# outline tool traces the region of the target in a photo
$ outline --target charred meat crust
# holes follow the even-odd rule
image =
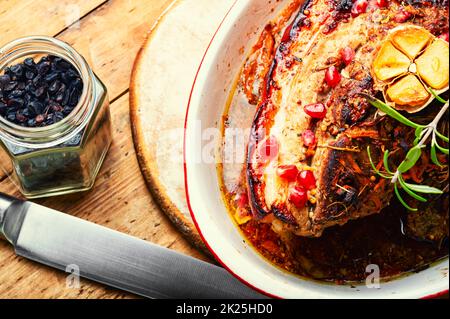
[[[407,3],[414,6],[420,6],[418,7],[425,6],[433,6],[448,7],[449,3],[449,1],[447,0],[406,0],[406,4]]]
[[[247,150],[246,171],[247,183],[248,191],[250,199],[251,207],[256,217],[261,218],[267,215],[268,211],[260,204],[260,200],[263,196],[263,188],[262,181],[258,179],[253,171],[252,167],[253,155],[256,150],[256,146],[261,138],[258,134],[258,132],[255,128],[257,125],[253,124],[250,134],[250,139]],[[260,118],[262,117],[262,113],[266,113],[267,111],[264,104],[259,106],[256,112],[255,116],[254,123]]]
[[[265,78],[264,91],[260,98],[263,104],[270,93],[273,86],[273,82],[271,80],[273,77],[279,60],[283,60],[285,53],[286,53],[291,42],[297,37],[299,32],[301,28],[304,24],[308,17],[303,12],[308,9],[314,0],[305,0],[299,11],[291,24],[286,29],[283,37],[279,46],[276,51],[275,56],[271,64],[268,72]],[[255,120],[257,116],[256,114]]]
[[[247,60],[242,71],[241,82],[244,93],[247,97],[250,104],[256,105],[267,96],[267,93],[270,86],[268,79],[271,79],[276,63],[275,57],[281,57],[280,53],[293,36],[302,20],[301,14],[302,10],[301,8],[296,17],[292,23],[288,25],[281,38],[275,36],[290,19],[292,12],[298,11],[298,7],[306,7],[311,0],[302,1],[300,0],[294,0],[281,14],[282,17],[276,23],[270,22],[264,28],[260,36],[258,41],[253,48],[253,53]]]
[[[275,213],[276,216],[285,221],[291,224],[295,224],[295,220],[291,216],[285,216],[282,209],[277,209],[271,212],[264,208],[260,200],[264,196],[260,193],[263,192],[262,186],[262,182],[256,178],[251,166],[252,159],[256,146],[264,137],[261,131],[258,131],[259,127],[264,123],[261,122],[267,121],[270,117],[268,116],[271,110],[267,110],[266,107],[268,104],[267,98],[273,86],[273,84],[271,80],[274,74],[278,60],[283,58],[283,52],[285,52],[288,45],[297,35],[306,18],[304,11],[308,9],[313,0],[306,0],[304,2],[292,23],[288,27],[284,34],[289,34],[289,37],[283,36],[283,37],[265,79],[264,91],[262,93],[258,107],[253,120],[247,152],[247,183],[251,206],[253,211],[257,217],[261,218],[271,213]]]
[[[377,191],[369,188],[366,181],[369,179],[372,173],[367,164],[368,159],[365,153],[361,152],[355,154],[331,149],[325,161],[326,165],[324,171],[320,176],[322,188],[321,192],[327,192],[317,209],[317,213],[314,217],[314,224],[320,226],[327,224],[342,224],[352,218],[352,210],[357,210],[359,215],[362,216],[371,213],[370,208],[374,209],[376,205],[372,201],[377,200],[381,192],[385,194],[377,209],[382,209],[383,203],[387,204],[391,196],[387,183]],[[369,144],[371,147],[373,160],[378,163],[381,159],[381,149],[374,143],[376,140],[369,138],[358,138],[356,142],[344,134],[340,137],[338,137],[336,142],[332,143],[333,147],[341,148],[352,147],[358,144],[358,148],[364,150]]]

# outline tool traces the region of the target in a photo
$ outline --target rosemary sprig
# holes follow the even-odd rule
[[[438,131],[437,125],[445,113],[449,106],[449,102],[439,97],[430,87],[430,91],[436,99],[444,105],[434,119],[427,125],[422,125],[415,123],[407,118],[387,104],[373,97],[363,94],[369,103],[387,115],[395,119],[401,123],[415,129],[415,139],[412,147],[408,152],[404,159],[398,166],[394,173],[389,166],[389,160],[390,152],[386,150],[383,156],[384,173],[377,168],[372,159],[369,145],[367,148],[370,163],[374,171],[383,178],[390,179],[392,184],[394,184],[394,191],[401,204],[410,211],[417,211],[417,208],[410,207],[403,198],[399,190],[399,186],[410,196],[415,199],[425,203],[427,199],[416,193],[429,194],[441,194],[444,192],[432,186],[407,183],[402,175],[413,168],[422,155],[422,151],[426,146],[431,135],[430,154],[431,160],[435,165],[442,166],[437,157],[437,152],[449,155],[449,149],[442,146],[438,143],[438,139],[448,143],[450,139]]]

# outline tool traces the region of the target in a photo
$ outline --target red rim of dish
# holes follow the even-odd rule
[[[240,281],[249,287],[271,298],[282,299],[284,298],[272,294],[256,287],[238,275],[225,264],[215,252],[205,238],[198,224],[191,206],[190,201],[187,179],[186,152],[186,137],[187,121],[192,97],[199,74],[206,56],[217,34],[221,28],[224,22],[236,4],[238,0],[235,0],[234,2],[220,23],[217,29],[214,33],[203,55],[199,66],[196,72],[193,84],[192,85],[188,101],[186,112],[183,137],[183,159],[184,179],[185,189],[187,204],[191,217],[198,232],[203,241],[216,260],[231,274]],[[437,298],[444,295],[450,291],[447,289],[442,291],[422,297],[420,299],[430,299]]]

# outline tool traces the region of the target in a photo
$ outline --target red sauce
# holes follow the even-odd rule
[[[379,214],[349,222],[343,226],[337,226],[326,229],[321,237],[317,238],[298,237],[293,236],[287,245],[273,230],[267,220],[260,220],[252,219],[239,226],[245,238],[267,259],[278,267],[300,276],[312,279],[340,284],[364,281],[367,275],[366,267],[371,264],[379,265],[381,277],[387,279],[395,277],[405,273],[421,270],[428,267],[431,263],[448,255],[448,242],[439,244],[415,240],[405,236],[402,232],[401,220],[405,220],[408,213],[401,205],[393,204]],[[231,213],[235,211],[238,203],[233,201],[234,194],[224,189]]]

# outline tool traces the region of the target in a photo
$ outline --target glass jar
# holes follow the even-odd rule
[[[0,75],[4,74],[5,68],[14,64],[21,63],[27,58],[35,59],[48,55],[59,57],[72,64],[79,73],[83,84],[82,92],[78,103],[74,108],[64,119],[51,125],[39,127],[25,127],[15,124],[0,116],[0,144],[9,159],[9,163],[2,159],[0,163],[4,170],[9,170],[9,174],[15,184],[26,197],[33,198],[64,194],[86,190],[91,188],[111,143],[111,124],[107,91],[105,86],[92,71],[83,57],[76,52],[70,45],[54,38],[39,36],[33,36],[19,39],[9,43],[0,49]]]

